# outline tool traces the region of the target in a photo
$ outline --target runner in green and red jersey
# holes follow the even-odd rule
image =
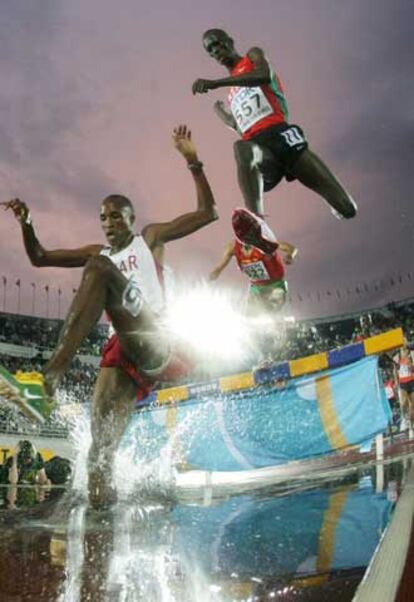
[[[297,248],[291,243],[274,240],[273,246],[265,252],[253,246],[240,241],[237,225],[241,214],[250,214],[249,210],[242,208],[237,208],[233,213],[232,221],[235,237],[226,247],[223,257],[209,274],[209,281],[216,280],[234,257],[240,270],[249,279],[249,286],[247,304],[247,308],[251,314],[262,312],[273,314],[281,310],[286,301],[288,288],[285,276],[285,264],[290,265],[295,259],[297,255]]]
[[[210,90],[225,87],[230,88],[228,96],[228,109],[222,101],[215,102],[215,111],[225,124],[239,133],[242,138],[234,143],[234,150],[237,166],[239,183],[247,208],[259,216],[263,215],[263,193],[273,189],[284,177],[289,181],[297,179],[307,187],[322,196],[328,203],[337,217],[350,218],[356,216],[356,205],[342,185],[317,155],[311,151],[302,129],[298,126],[289,123],[288,108],[282,85],[261,48],[253,47],[243,57],[235,50],[233,41],[227,33],[219,29],[212,29],[203,34],[203,45],[208,54],[229,71],[230,76],[220,79],[197,79],[192,86],[193,94],[206,93]],[[259,235],[254,245],[261,248],[261,240]]]

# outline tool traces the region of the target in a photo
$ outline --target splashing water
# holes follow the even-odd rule
[[[218,602],[227,598],[222,597],[219,586],[212,585],[192,560],[179,555],[175,539],[176,526],[172,512],[175,506],[175,487],[178,465],[185,463],[186,451],[204,423],[206,414],[212,411],[211,402],[205,401],[169,429],[167,438],[161,446],[154,447],[153,432],[139,414],[133,419],[116,455],[112,479],[118,493],[119,502],[106,515],[89,511],[86,501],[87,481],[87,459],[91,441],[90,416],[86,407],[74,420],[71,437],[76,454],[73,481],[73,492],[80,503],[70,510],[67,538],[66,579],[58,602],[75,602],[98,599],[104,594],[112,602],[137,602],[144,599],[156,602]],[[161,420],[155,409],[146,417],[150,420]],[[148,461],[148,452],[154,456]]]
[[[86,505],[72,508],[69,518],[67,540],[66,571],[66,579],[63,591],[59,597],[58,602],[76,602],[80,597],[80,575],[84,558],[83,543],[83,537],[85,529],[85,515]]]
[[[75,453],[74,471],[72,487],[75,494],[86,495],[87,489],[87,461],[89,449],[92,441],[89,412],[83,405],[81,412],[74,418],[72,428],[70,433],[70,437]]]

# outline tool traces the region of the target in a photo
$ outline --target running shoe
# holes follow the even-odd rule
[[[232,220],[233,229],[237,239],[243,244],[253,246],[261,250],[267,254],[272,254],[278,247],[278,243],[274,234],[264,220],[245,208],[236,208],[233,213]]]
[[[43,375],[37,372],[19,372],[14,376],[5,369],[0,366],[0,395],[13,404],[30,420],[39,424],[43,424],[49,417],[56,406],[56,402],[48,397],[45,391]]]

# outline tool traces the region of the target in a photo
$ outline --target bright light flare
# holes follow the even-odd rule
[[[167,315],[167,324],[170,331],[193,348],[197,352],[217,358],[230,359],[240,359],[246,354],[249,337],[249,330],[245,319],[241,312],[237,310],[229,295],[223,291],[204,284],[178,296],[170,305]]]

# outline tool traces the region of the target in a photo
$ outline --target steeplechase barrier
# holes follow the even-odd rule
[[[235,471],[264,469],[300,460],[306,460],[364,445],[386,430],[391,420],[391,413],[378,367],[378,355],[400,347],[403,343],[403,331],[396,329],[342,348],[275,365],[265,369],[228,376],[210,382],[185,385],[155,392],[147,402],[149,406],[134,415],[126,436],[129,446],[136,440],[136,456],[139,461],[150,462],[167,451],[173,454],[176,461],[194,469],[206,471]]]

